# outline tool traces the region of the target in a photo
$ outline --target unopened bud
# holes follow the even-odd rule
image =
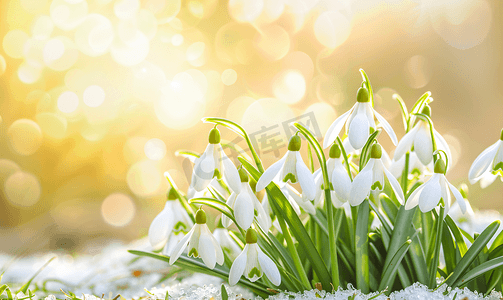
[[[332,158],[340,158],[341,154],[341,150],[339,146],[337,144],[333,144],[330,149],[329,152],[329,157]]]
[[[371,149],[370,158],[376,159],[380,159],[382,156],[382,148],[378,143],[374,143],[376,144],[373,144]]]
[[[220,142],[220,133],[218,129],[216,128],[214,128],[210,131],[209,136],[209,143],[212,144],[219,144]]]
[[[357,101],[360,102],[368,102],[370,101],[368,89],[364,87],[360,87],[358,90],[357,95]]]
[[[196,217],[195,217],[197,225],[198,224],[206,224],[206,213],[201,209],[199,209],[196,213]]]
[[[422,114],[424,114],[431,118],[431,107],[427,104],[426,104],[423,109],[422,112]]]
[[[292,136],[289,142],[288,146],[288,150],[291,151],[299,151],[301,147],[301,138],[297,135],[293,135],[295,136]]]
[[[441,174],[445,174],[446,170],[446,166],[444,161],[442,160],[444,159],[439,158],[436,162],[434,168],[434,172],[437,173]]]
[[[246,243],[249,244],[257,243],[258,238],[257,234],[255,230],[251,228],[249,228],[246,233]]]

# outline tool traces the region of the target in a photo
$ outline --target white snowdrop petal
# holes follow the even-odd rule
[[[211,180],[213,177],[216,165],[215,162],[213,155],[214,149],[214,145],[212,144],[208,144],[207,148],[201,156],[199,163],[195,165],[194,170],[196,176],[202,179],[207,180]]]
[[[300,154],[297,150],[296,155],[297,160],[296,165],[296,169],[297,173],[298,181],[302,189],[302,193],[306,196],[308,200],[314,200],[316,193],[316,188],[312,174],[304,163]]]
[[[169,260],[169,264],[172,265],[179,257],[183,252],[185,249],[189,240],[192,236],[196,227],[195,225],[184,237],[175,247],[171,252],[172,254]]]
[[[374,113],[378,114],[377,113],[372,107],[372,104],[369,102],[365,102],[367,103],[361,103],[361,105],[365,108],[365,112],[367,119],[369,123],[369,126],[375,129],[376,129],[376,125],[374,119]]]
[[[254,215],[254,207],[252,201],[249,196],[245,193],[240,193],[237,197],[235,202],[234,209],[234,214],[237,224],[245,230],[249,228],[253,221]]]
[[[382,163],[381,159],[373,159],[374,161],[374,165],[372,169],[373,174],[372,183],[373,184],[377,182],[381,185],[380,191],[382,191],[383,190],[385,185],[384,176],[384,167]]]
[[[281,281],[281,276],[279,271],[277,267],[273,261],[265,254],[258,247],[258,259],[260,266],[262,270],[270,281],[276,286],[280,285]]]
[[[367,118],[365,114],[358,113],[349,124],[348,135],[349,141],[354,149],[361,149],[365,144],[369,136],[369,124]]]
[[[456,204],[457,202],[463,214],[466,213],[467,209],[467,206],[465,200],[462,195],[457,188],[450,183],[446,181],[447,183],[456,200]]]
[[[368,195],[370,191],[372,184],[372,169],[374,162],[373,160],[369,160],[369,161],[362,171],[358,174],[357,174],[352,183],[349,197],[349,201],[352,206],[356,206],[363,202]]]
[[[325,135],[324,139],[323,148],[326,148],[330,146],[336,139],[347,120],[350,113],[351,113],[355,106],[353,106],[350,110],[345,113],[337,118],[331,125],[328,129]]]
[[[503,162],[503,146],[501,140],[500,141],[500,146],[499,146],[494,158],[492,166],[492,169],[495,169],[498,164],[502,162]]]
[[[243,250],[234,261],[230,269],[229,276],[229,284],[232,286],[236,284],[239,280],[243,274],[247,263],[247,254],[249,246],[248,247],[248,243],[244,248]]]
[[[388,134],[390,137],[394,145],[396,146],[398,142],[397,139],[396,135],[394,131],[390,125],[385,118],[376,111],[374,109],[374,113],[381,125]]]
[[[238,195],[234,192],[233,192],[228,199],[226,203],[228,206],[234,210],[235,203],[237,196]],[[232,220],[224,214],[222,214],[221,221],[222,221],[222,225],[227,228],[228,227],[232,224]]]
[[[439,182],[441,189],[441,198],[443,199],[445,210],[444,217],[448,212],[451,206],[452,206],[452,202],[451,198],[450,189],[448,185],[448,181],[446,180],[445,176],[440,176]]]
[[[491,172],[487,172],[480,177],[480,186],[483,190],[485,188],[494,182],[498,176],[499,175],[492,174]],[[475,183],[474,181],[472,184]]]
[[[423,165],[428,165],[432,161],[433,157],[433,147],[430,132],[428,127],[429,125],[424,124],[424,121],[422,124],[418,130],[415,135],[414,144],[414,149],[419,159]]]
[[[207,226],[206,227],[207,233],[210,238],[210,239],[215,250],[216,258],[216,262],[217,264],[222,265],[224,262],[224,255],[221,247],[220,244],[213,234],[211,232]],[[225,229],[221,229],[220,227],[220,229],[225,231],[225,233],[227,233],[227,237],[231,238],[230,237],[227,232]]]
[[[258,192],[264,189],[277,175],[281,170],[285,162],[288,152],[287,152],[283,158],[272,165],[263,173],[257,182],[256,187],[256,191]]]
[[[415,136],[416,133],[419,128],[419,124],[416,124],[413,129],[408,132],[400,141],[397,146],[394,153],[394,160],[396,161],[400,159],[411,149],[414,142]]]
[[[227,157],[223,151],[223,149],[221,149],[222,156],[221,158],[223,162],[224,172],[224,177],[229,186],[233,191],[238,193],[240,190],[241,184],[240,177],[238,171],[236,167],[231,160]]]
[[[348,201],[351,188],[351,180],[346,170],[340,161],[339,163],[334,169],[332,173],[332,184],[335,192],[342,201]]]
[[[470,167],[468,175],[470,183],[474,183],[478,181],[483,174],[491,165],[497,152],[500,145],[500,140],[484,150],[474,161]]]
[[[413,208],[419,204],[419,198],[426,184],[425,183],[423,184],[414,190],[407,200],[405,207],[406,210],[409,210]]]
[[[433,130],[435,139],[437,147],[437,148],[446,152],[449,162],[452,162],[452,155],[449,146],[443,137],[434,129]]]
[[[202,231],[201,235],[199,239],[198,249],[198,253],[207,267],[211,269],[215,268],[216,260],[216,250],[213,244],[212,239],[211,233],[207,233],[206,230]],[[202,224],[205,225],[207,224]]]
[[[149,241],[154,251],[158,251],[166,244],[169,235],[173,229],[174,224],[173,221],[174,220],[173,211],[171,208],[171,204],[169,204],[169,200],[166,206],[170,205],[169,208],[164,210],[155,217],[150,226],[148,233]]]
[[[400,203],[403,205],[405,201],[403,200],[405,199],[402,188],[401,189],[400,185],[396,179],[390,171],[388,171],[384,166],[383,168],[384,172],[392,188],[395,195]]]
[[[424,213],[430,211],[437,206],[441,197],[441,187],[439,182],[440,176],[432,176],[432,178],[426,183],[424,188],[419,198],[419,204],[420,210]],[[434,175],[440,175],[439,173]]]

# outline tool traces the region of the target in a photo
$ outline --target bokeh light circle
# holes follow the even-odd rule
[[[249,133],[253,135],[265,129],[270,129],[269,134],[276,132],[284,133],[283,129],[285,125],[293,121],[294,121],[295,115],[289,106],[280,100],[273,98],[262,98],[252,103],[246,110],[243,115],[242,121],[242,125]]]
[[[59,95],[57,102],[57,106],[60,111],[68,114],[73,112],[78,109],[79,103],[79,97],[73,92],[69,91],[65,91]]]
[[[239,22],[252,22],[260,16],[264,7],[264,0],[230,0],[228,4],[228,8],[229,12],[232,18]]]
[[[101,206],[101,210],[102,216],[105,222],[110,225],[118,227],[122,227],[125,226],[131,222],[135,214],[136,209],[133,200],[128,195],[121,193],[114,193],[105,198]]]
[[[31,120],[27,119],[20,119],[12,123],[7,132],[8,137],[13,150],[17,153],[25,156],[30,155],[34,153],[39,149],[42,144],[43,137],[42,132],[39,125],[35,122]]]
[[[0,76],[4,74],[7,68],[7,66],[5,58],[0,54]]]
[[[21,169],[18,164],[11,160],[7,159],[0,159],[0,190],[3,190],[5,181],[13,174],[21,170]]]
[[[240,96],[242,97],[238,97],[231,102],[228,106],[226,112],[226,117],[231,120],[236,122],[241,123],[244,114],[246,110],[251,104],[255,102],[255,99],[251,97],[247,96]]]
[[[55,139],[61,139],[66,136],[67,128],[67,121],[64,117],[54,113],[48,112],[44,112],[36,115],[36,119],[42,131],[44,136],[48,136]]]
[[[83,101],[87,106],[92,107],[97,107],[101,105],[105,100],[105,91],[98,85],[92,85],[87,87],[84,91],[83,96]]]
[[[140,7],[140,1],[138,0],[116,0],[113,7],[114,13],[115,14],[117,18],[124,20],[125,19],[129,19],[134,17],[138,11]]]
[[[126,66],[132,66],[136,65],[140,63],[146,58],[148,54],[150,49],[149,40],[142,32],[138,31],[132,40],[126,44],[118,39],[114,41],[111,47],[111,54],[114,61],[121,65]]]
[[[50,15],[55,26],[65,31],[69,31],[75,29],[84,19],[88,13],[88,6],[87,1],[83,1],[76,3],[70,3],[64,0],[52,0],[50,8]]]
[[[32,84],[36,82],[40,79],[42,71],[42,68],[34,66],[34,65],[23,62],[19,67],[17,71],[17,74],[20,81],[26,84]]]
[[[286,70],[277,75],[273,83],[273,92],[276,98],[288,104],[294,104],[302,100],[305,94],[306,90],[306,82],[302,74],[297,70]]]
[[[229,86],[233,84],[237,81],[237,73],[235,70],[231,69],[227,69],[223,71],[221,76],[223,84],[227,86]]]
[[[54,70],[59,71],[63,71],[69,69],[77,61],[79,53],[75,46],[74,42],[69,38],[65,36],[58,36],[47,41],[44,47],[43,52],[43,57],[44,61],[48,67]]]
[[[254,39],[254,45],[265,58],[272,61],[278,60],[286,56],[290,49],[290,38],[288,33],[281,26],[277,25],[271,25],[260,29],[262,30],[258,33],[257,33]]]
[[[413,88],[422,88],[427,85],[431,77],[432,73],[430,64],[428,60],[424,56],[420,55],[416,55],[408,59],[404,67],[405,78],[408,84]]]
[[[175,46],[179,46],[183,44],[184,38],[181,34],[176,34],[172,36],[171,41],[172,45]]]
[[[337,116],[335,110],[330,104],[322,102],[318,102],[320,103],[315,103],[306,108],[303,114],[314,113],[314,117],[320,133],[324,135]],[[315,128],[310,128],[314,133],[318,130]]]
[[[23,58],[23,52],[24,46],[29,37],[27,33],[19,29],[15,29],[8,32],[4,37],[2,43],[3,48],[5,52],[9,57],[16,58]]]
[[[161,172],[154,161],[148,160],[143,160],[132,165],[127,173],[126,180],[131,191],[136,195],[140,197],[147,197],[152,195],[158,190],[161,185],[162,176]]]
[[[13,205],[19,207],[28,207],[33,205],[38,202],[41,194],[41,186],[39,181],[37,177],[33,174],[21,171],[18,171],[10,176],[5,182],[4,187],[5,194],[8,201]]]
[[[37,40],[43,40],[48,39],[51,35],[54,29],[54,24],[52,20],[49,16],[43,15],[37,17],[34,21],[32,25],[31,31],[32,33],[32,37]]]
[[[314,32],[317,40],[324,46],[331,49],[335,48],[343,43],[348,37],[351,29],[350,22],[344,15],[337,11],[328,11],[322,13],[316,20],[314,27]]]
[[[167,151],[165,143],[161,140],[156,138],[155,138],[148,140],[145,144],[144,149],[145,155],[150,159],[156,161],[163,159],[165,156]]]
[[[92,57],[98,56],[107,53],[114,39],[114,30],[111,21],[104,16],[99,14],[94,13],[88,15],[82,23],[77,28],[75,32],[75,43],[78,49],[85,54]]]

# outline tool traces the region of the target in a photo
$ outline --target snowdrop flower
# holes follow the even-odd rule
[[[470,168],[468,177],[471,184],[473,184],[481,179],[485,179],[490,184],[495,178],[493,177],[496,175],[503,176],[503,129],[501,132],[500,139],[495,143],[489,147],[484,150],[475,160]],[[494,175],[492,176],[488,174],[490,174]]]
[[[236,221],[242,229],[248,229],[253,222],[255,215],[255,209],[257,212],[257,219],[259,224],[264,231],[267,232],[272,224],[269,216],[265,211],[248,183],[249,179],[247,172],[241,167],[238,172],[240,181],[240,192],[233,192],[227,201],[228,206],[233,209]],[[230,226],[232,221],[226,216],[222,214],[222,224],[226,227]]]
[[[236,167],[225,154],[220,143],[220,134],[218,129],[214,128],[210,131],[209,138],[209,143],[204,152],[200,157],[196,159],[193,171],[190,187],[199,192],[206,188],[212,179],[216,176],[219,180],[223,175],[227,183],[233,191],[238,192],[240,188],[239,175]]]
[[[428,122],[421,119],[419,119],[415,126],[402,138],[398,144],[394,154],[394,160],[398,160],[413,148],[421,163],[426,166],[433,160],[433,145],[430,132],[430,126]],[[434,136],[438,149],[443,150],[447,155],[449,160],[452,161],[452,156],[448,145],[444,138],[434,129],[433,130]],[[431,115],[431,108],[427,105],[423,108],[422,113],[430,117]]]
[[[334,207],[339,208],[343,206],[348,201],[352,183],[348,173],[341,160],[341,149],[337,144],[333,144],[329,152],[329,158],[327,161],[327,171],[329,175],[329,179],[331,192],[331,199]],[[324,180],[321,168],[314,173],[317,190],[317,194],[315,200],[315,204],[317,205],[324,200],[325,196],[323,184]]]
[[[370,101],[368,90],[364,87],[360,87],[357,94],[357,103],[348,111],[336,119],[331,125],[327,131],[324,141],[324,148],[326,148],[332,144],[338,136],[344,125],[346,125],[346,129],[348,134],[348,138],[351,145],[355,150],[361,149],[365,144],[370,134],[370,128],[375,130],[376,126],[374,119],[375,116],[388,134],[395,146],[397,143],[397,138],[391,126],[379,113],[374,110]]]
[[[177,232],[181,230],[185,230],[193,226],[193,223],[189,216],[178,200],[175,189],[171,188],[168,194],[167,201],[163,210],[153,220],[149,228],[148,234],[150,243],[154,251],[162,249],[166,244],[174,232]]]
[[[231,237],[229,234],[228,230],[224,228],[220,221],[216,229],[214,230],[213,235],[220,245],[222,249],[228,253],[231,259],[235,259],[239,254],[241,252],[241,248],[238,245]]]
[[[176,246],[172,251],[172,255],[170,256],[169,263],[171,266],[178,259],[188,245],[188,255],[196,258],[200,257],[208,268],[213,269],[216,263],[220,265],[224,264],[224,257],[223,252],[218,242],[212,234],[206,224],[206,213],[201,209],[199,209],[196,214],[196,223],[192,228]]]
[[[465,213],[467,209],[465,201],[462,195],[452,184],[448,182],[445,176],[446,168],[444,161],[441,158],[436,161],[434,168],[434,173],[427,182],[417,188],[409,197],[404,209],[409,210],[419,205],[420,210],[424,213],[429,211],[436,207],[442,198],[447,213],[451,205],[451,191],[454,196],[462,212]]]
[[[465,201],[466,207],[466,212],[461,212],[461,207],[457,200],[450,208],[448,214],[458,223],[470,222],[475,216],[474,212],[467,198],[468,193],[468,189],[467,185],[463,183],[462,185],[461,183],[459,190],[462,196]]]
[[[376,143],[371,148],[370,159],[360,173],[354,178],[349,195],[349,201],[352,206],[356,206],[363,202],[370,194],[371,190],[382,191],[384,187],[385,183],[384,177],[386,176],[399,202],[404,203],[404,197],[402,189],[396,179],[386,168],[381,160],[382,154],[382,149],[380,145]]]
[[[246,231],[246,245],[241,253],[234,261],[231,267],[229,275],[229,285],[235,285],[243,275],[251,281],[254,282],[261,278],[264,273],[273,284],[277,286],[281,284],[281,276],[277,267],[273,261],[266,255],[262,251],[257,244],[257,232],[251,228]]]
[[[316,192],[313,175],[303,161],[299,151],[301,146],[301,139],[298,135],[294,135],[289,141],[288,150],[283,158],[269,167],[260,177],[256,185],[257,192],[263,189],[279,174],[281,181],[295,183],[298,181],[302,189],[303,196],[304,196],[309,200],[313,200],[315,196]]]

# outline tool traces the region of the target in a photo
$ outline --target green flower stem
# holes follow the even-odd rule
[[[195,223],[195,215],[194,211],[187,200],[185,196],[184,196],[179,192],[175,182],[174,181],[168,171],[163,174],[168,181],[171,187],[175,192],[178,199],[188,214],[192,221],[193,222]]]
[[[440,247],[442,239],[443,224],[444,216],[443,218],[444,212],[444,207],[440,204],[440,210],[437,216],[435,210],[433,210],[436,216],[436,220],[435,222],[436,228],[435,243],[433,255],[433,259],[430,261],[429,268],[429,275],[430,281],[428,286],[432,289],[436,287],[436,275],[438,266],[439,258]]]
[[[284,237],[287,243],[287,246],[291,256],[292,256],[294,264],[301,281],[304,286],[304,288],[308,290],[312,289],[301,261],[298,253],[296,249],[288,228],[286,225],[285,221],[281,215],[276,215],[281,228]]]
[[[404,195],[407,195],[408,182],[409,164],[410,157],[410,153],[407,152],[405,155],[405,164],[401,180],[402,184],[402,188]]]
[[[258,170],[262,173],[265,172],[261,161],[248,135],[242,126],[230,120],[223,118],[211,117],[209,118],[203,118],[202,121],[206,123],[212,123],[221,125],[226,127],[237,133],[242,136],[245,140],[250,150]]]
[[[337,141],[341,150],[344,160],[347,170],[349,176],[352,182],[353,178],[352,177],[351,170],[347,154],[345,150],[341,139],[339,138],[341,137],[337,137]]]
[[[360,204],[358,211],[358,216],[356,228],[355,243],[356,276],[356,286],[364,293],[369,293],[370,291],[369,282],[370,284],[369,259],[369,244],[368,231],[369,209],[369,200],[367,199]]]
[[[325,198],[327,213],[327,218],[329,234],[329,249],[331,257],[331,275],[332,283],[335,287],[339,287],[339,276],[337,258],[337,248],[335,236],[335,232],[333,216],[332,205],[330,190],[330,185],[329,176],[326,163],[326,158],[323,152],[323,149],[319,143],[309,130],[304,127],[298,123],[294,123],[294,126],[298,128],[300,132],[304,135],[309,143],[315,151],[319,161],[323,176],[323,185],[325,194]]]

